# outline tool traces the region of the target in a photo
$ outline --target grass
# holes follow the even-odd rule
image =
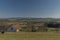
[[[0,32],[0,40],[60,40],[60,33],[52,32],[7,32],[9,33],[1,34]]]

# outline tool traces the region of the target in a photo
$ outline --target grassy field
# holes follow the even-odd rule
[[[52,32],[8,32],[10,33],[1,34],[0,32],[0,40],[60,40],[60,33]]]

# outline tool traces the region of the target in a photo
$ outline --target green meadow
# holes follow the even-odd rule
[[[8,32],[4,34],[1,34],[0,32],[0,40],[60,40],[60,33],[52,32]]]

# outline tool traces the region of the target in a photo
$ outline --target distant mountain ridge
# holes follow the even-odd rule
[[[60,21],[60,18],[39,18],[27,17],[14,17],[10,18],[0,18],[0,20],[55,20]]]

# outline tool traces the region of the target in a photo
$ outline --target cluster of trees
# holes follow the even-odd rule
[[[22,29],[23,31],[28,31],[28,32],[39,32],[39,31],[44,32],[44,31],[47,32],[47,27],[46,24],[45,24],[44,23],[42,24],[40,23],[40,24],[39,23],[36,24],[32,22],[27,22],[27,26],[26,27],[22,27]],[[41,24],[41,25],[40,24]]]
[[[34,32],[40,32],[38,31],[43,32],[48,32],[49,28],[55,28],[53,29],[57,32],[60,31],[59,28],[60,30],[60,23],[53,22],[45,23],[41,26],[37,25],[38,26],[34,26],[32,22],[28,22],[27,27],[24,28],[26,32],[27,31]],[[41,24],[41,23],[40,22],[40,24]],[[22,27],[22,29],[23,29],[23,28]]]

